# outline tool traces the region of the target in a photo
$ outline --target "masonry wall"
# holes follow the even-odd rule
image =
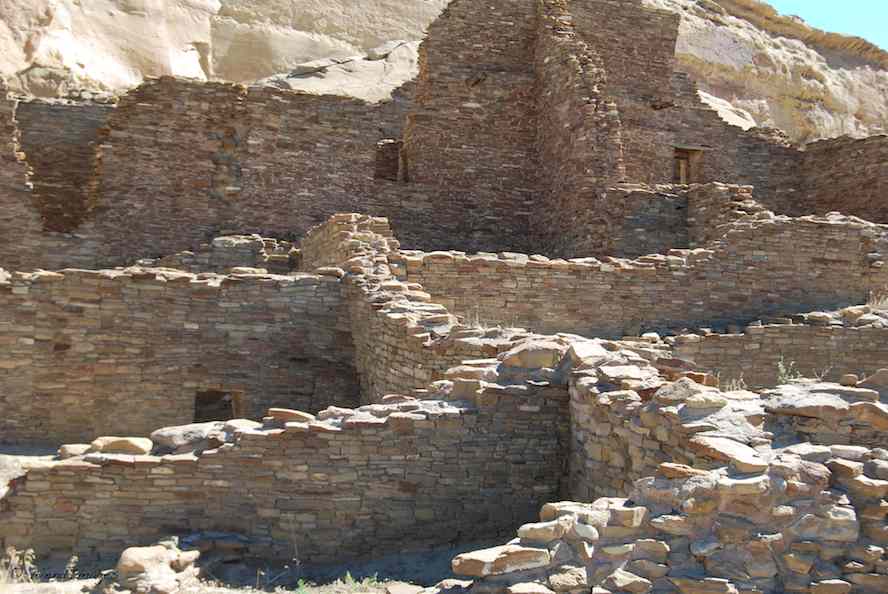
[[[885,206],[885,197],[888,191],[888,136],[882,135],[864,139],[840,138],[809,143],[793,164],[794,168],[787,172],[773,197],[775,210],[792,215],[837,211],[876,222],[885,222],[888,218],[888,211]]]
[[[636,0],[595,0],[591,2],[571,2],[570,6],[579,34],[601,55],[608,74],[608,92],[615,97],[622,125],[621,136],[625,149],[626,178],[630,181],[644,183],[659,183],[672,181],[672,139],[669,129],[655,126],[652,117],[656,110],[664,109],[671,104],[671,78],[674,67],[674,50],[678,32],[678,16],[664,11],[645,8]]]
[[[396,278],[390,260],[400,245],[393,237],[387,220],[355,214],[339,214],[312,230],[301,243],[303,269],[333,274],[348,272],[343,281],[350,315],[355,351],[355,366],[360,379],[363,402],[377,402],[387,394],[411,394],[444,377],[446,371],[465,360],[492,357],[508,349],[517,338],[507,331],[488,331],[464,326],[419,285],[403,283]],[[345,270],[325,268],[342,266]]]
[[[749,424],[744,415],[749,413],[764,414],[761,402],[725,401],[728,410],[689,408],[665,410],[669,404],[680,406],[681,402],[659,402],[648,394],[643,399],[638,392],[600,389],[580,381],[571,386],[571,419],[570,498],[579,501],[592,501],[599,497],[626,497],[637,480],[656,474],[659,465],[664,462],[683,464],[700,469],[713,469],[726,465],[725,459],[694,434],[729,438],[744,446],[767,444],[762,428]],[[727,431],[730,424],[735,425],[733,435]],[[724,422],[733,416],[733,421]]]
[[[750,186],[734,186],[716,183],[701,185],[693,185],[687,191],[687,225],[688,245],[692,248],[702,248],[712,242],[720,240],[739,220],[750,215],[760,215],[767,210],[761,203],[753,199],[754,188]]]
[[[16,274],[0,285],[0,405],[4,411],[0,424],[0,440],[10,442],[84,442],[101,435],[146,435],[160,427],[194,422],[196,393],[210,390],[239,395],[242,404],[237,413],[259,419],[270,406],[298,407],[312,412],[330,405],[356,405],[359,390],[353,364],[351,333],[338,279],[306,275],[292,277],[196,275],[136,268],[116,271],[65,270],[61,273]]]
[[[533,148],[536,134],[534,55],[534,41],[537,34],[536,4],[532,1],[492,0],[479,9],[477,2],[458,0],[449,5],[429,28],[427,37],[420,49],[420,67],[414,104],[408,116],[403,149],[410,183],[427,187],[432,194],[432,206],[443,214],[440,224],[447,226],[470,250],[495,245],[510,250],[525,246],[538,178]]]
[[[20,145],[31,171],[33,189],[31,198],[42,217],[44,229],[48,231],[69,232],[76,229],[95,205],[98,131],[103,126],[114,106],[97,103],[72,103],[35,100],[19,103],[16,112],[16,120],[20,133]]]
[[[457,252],[405,253],[399,260],[403,280],[419,283],[454,314],[474,317],[488,324],[520,325],[542,333],[573,332],[590,336],[635,335],[645,329],[718,325],[757,319],[770,314],[830,309],[865,302],[871,291],[888,284],[888,273],[879,263],[888,246],[886,228],[841,217],[791,219],[763,213],[734,225],[722,239],[704,249],[671,251],[666,255],[647,256],[636,260],[551,260],[544,257],[478,255],[470,256]]]
[[[572,223],[566,223],[575,237],[570,255],[574,257],[605,257],[610,256],[632,258],[650,254],[664,254],[670,250],[687,248],[689,244],[688,206],[689,194],[683,186],[657,186],[653,187],[623,184],[608,189],[600,205],[601,209],[578,212]]]
[[[614,102],[607,97],[607,76],[601,56],[579,38],[566,4],[545,0],[538,2],[538,31],[535,49],[537,132],[536,148],[540,162],[547,165],[540,168],[541,193],[535,202],[536,211],[531,223],[538,243],[533,247],[551,255],[568,256],[591,255],[596,245],[589,245],[591,235],[598,240],[594,224],[586,219],[606,220],[614,201],[605,196],[605,188],[625,178],[620,117]]]
[[[888,365],[888,329],[876,327],[859,328],[797,324],[789,325],[748,326],[742,334],[718,334],[678,336],[675,345],[676,356],[695,362],[699,367],[718,375],[723,385],[735,380],[741,380],[751,388],[771,387],[778,384],[780,363],[804,377],[821,377],[827,381],[838,381],[843,374],[852,373],[865,377]]]
[[[40,554],[76,551],[83,559],[99,555],[114,559],[125,547],[152,543],[165,536],[208,530],[237,532],[251,539],[252,549],[264,557],[311,562],[334,562],[491,537],[531,518],[542,503],[559,497],[562,458],[566,449],[566,395],[562,389],[500,389],[482,405],[467,401],[374,405],[373,411],[337,411],[335,422],[291,423],[286,428],[241,432],[234,443],[194,456],[95,456],[58,463],[20,479],[9,496],[1,502],[0,543],[6,546],[32,547]]]

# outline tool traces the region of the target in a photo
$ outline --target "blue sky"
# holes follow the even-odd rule
[[[827,31],[860,36],[888,50],[888,0],[766,0],[783,14],[800,16],[812,26]]]

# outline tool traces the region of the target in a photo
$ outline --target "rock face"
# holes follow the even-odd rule
[[[311,0],[295,5],[287,0],[97,0],[85,3],[74,0],[11,0],[0,7],[0,75],[9,79],[11,88],[38,96],[51,96],[78,88],[113,92],[139,85],[145,76],[169,75],[240,82],[253,81],[292,70],[297,65],[325,58],[343,59],[366,54],[380,58],[371,50],[392,39],[419,40],[423,31],[445,5],[445,0],[372,0],[360,3]],[[398,59],[398,68],[411,65],[413,59]],[[415,74],[405,70],[409,79]]]
[[[370,0],[363,2],[308,0],[296,4],[283,0],[96,0],[85,4],[74,0],[11,0],[0,5],[0,75],[9,79],[12,89],[39,96],[54,96],[72,89],[117,92],[138,85],[145,76],[170,75],[241,82],[261,81],[278,87],[352,96],[376,102],[416,75],[417,42],[449,0]],[[883,132],[888,128],[888,57],[873,46],[856,39],[818,32],[796,19],[768,18],[770,7],[754,6],[750,0],[644,0],[645,4],[678,13],[682,19],[676,51],[679,67],[699,82],[702,100],[718,111],[727,122],[746,128],[757,126],[782,128],[797,142],[847,135],[862,137]]]
[[[730,122],[751,116],[758,126],[779,128],[787,132],[794,141],[805,141],[847,135],[862,137],[885,132],[888,127],[888,73],[884,69],[888,55],[858,39],[820,32],[809,27],[798,19],[776,17],[769,6],[745,0],[644,0],[647,5],[668,10],[682,15],[676,51],[679,69],[689,73],[705,93],[702,98]]]

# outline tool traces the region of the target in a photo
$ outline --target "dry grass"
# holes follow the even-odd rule
[[[888,287],[884,287],[881,289],[871,291],[867,303],[871,308],[879,311],[888,312]]]
[[[4,587],[13,584],[28,584],[33,583],[39,580],[39,571],[36,566],[36,556],[32,548],[21,552],[14,547],[8,547],[0,561],[0,587]]]

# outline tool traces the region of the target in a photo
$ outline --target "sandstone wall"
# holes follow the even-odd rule
[[[694,248],[704,247],[711,242],[719,240],[730,230],[732,225],[744,217],[764,212],[766,208],[753,198],[754,187],[748,186],[732,186],[719,183],[711,183],[703,185],[694,185],[687,190],[687,230],[689,247]]]
[[[837,381],[846,373],[854,373],[864,377],[888,365],[888,329],[876,327],[838,327],[798,324],[782,325],[749,326],[741,333],[678,336],[675,343],[676,356],[695,362],[699,367],[717,375],[724,385],[733,381],[741,381],[752,388],[769,387],[777,384],[780,373],[779,366],[781,362],[793,372],[805,377],[821,377],[826,380]]]
[[[792,165],[793,169],[788,174],[773,198],[774,208],[792,215],[837,211],[876,222],[886,222],[888,216],[884,203],[888,188],[888,137],[883,135],[864,139],[853,139],[845,137],[808,144]]]
[[[45,231],[68,232],[76,230],[95,204],[98,131],[104,125],[114,106],[104,104],[55,102],[34,100],[19,103],[16,112],[16,121],[20,134],[21,149],[31,170],[32,199],[41,216]]]
[[[404,253],[397,260],[400,278],[420,284],[453,313],[486,323],[524,326],[539,332],[573,332],[591,336],[638,335],[638,330],[723,324],[752,320],[771,314],[829,309],[867,301],[870,292],[888,284],[888,274],[880,263],[888,247],[885,227],[841,217],[791,219],[762,213],[741,219],[722,238],[705,249],[669,251],[668,255],[647,256],[634,260],[604,259],[551,260],[538,256],[480,254],[471,257],[459,252]]]
[[[885,555],[886,533],[885,513],[886,461],[882,450],[816,448],[797,454],[784,454],[752,473],[727,468],[706,472],[679,465],[661,465],[656,475],[637,481],[628,498],[602,498],[589,503],[561,502],[544,505],[537,522],[521,526],[510,544],[459,555],[453,561],[454,572],[475,582],[459,582],[463,588],[486,592],[539,590],[562,591],[588,589],[616,592],[646,592],[717,593],[756,592],[775,594],[788,592],[876,594],[888,588],[888,559]],[[434,592],[446,592],[448,584],[442,582]]]
[[[656,110],[663,109],[671,104],[671,78],[674,67],[674,50],[678,32],[678,17],[669,12],[645,8],[636,0],[595,0],[591,2],[571,2],[570,7],[578,32],[602,56],[608,79],[607,92],[616,99],[622,125],[621,136],[625,149],[624,157],[626,178],[630,181],[644,183],[664,183],[672,180],[672,139],[669,129],[653,125],[652,118]]]
[[[391,270],[390,259],[396,252],[398,245],[386,220],[354,214],[339,214],[312,230],[301,244],[304,269],[311,270],[319,266],[342,266],[345,270],[319,268],[326,274],[347,274],[343,281],[350,313],[355,351],[355,366],[360,377],[364,402],[375,402],[388,393],[412,393],[443,377],[445,371],[465,360],[489,357],[508,349],[520,337],[509,331],[488,331],[463,326],[416,283],[401,283]]]
[[[18,480],[11,494],[1,502],[0,545],[36,548],[39,553],[76,551],[84,558],[102,554],[112,558],[129,545],[151,543],[166,535],[211,530],[236,532],[248,537],[263,556],[305,562],[333,562],[489,537],[529,519],[542,502],[559,497],[561,461],[567,444],[564,418],[567,403],[564,390],[490,387],[486,393],[457,395],[451,401],[399,399],[357,411],[339,409],[320,415],[321,420],[237,433],[236,441],[200,455],[148,456],[94,455],[62,462]]]
[[[287,274],[297,267],[298,254],[294,251],[292,243],[271,238],[265,238],[255,235],[224,236],[215,238],[209,243],[203,244],[194,251],[187,251],[174,254],[155,260],[140,260],[146,262],[151,262],[152,266],[174,268],[194,273],[207,272],[228,273],[234,268],[244,268],[263,269],[273,274]]]
[[[749,459],[758,459],[753,447],[769,443],[762,426],[764,407],[757,395],[749,393],[724,394],[708,391],[687,379],[654,397],[641,391],[613,389],[640,369],[646,378],[656,377],[656,372],[648,366],[631,368],[614,365],[605,369],[605,374],[590,380],[579,379],[570,386],[572,436],[569,483],[572,498],[579,501],[590,501],[602,496],[626,496],[636,480],[655,474],[659,465],[665,462],[683,464],[702,469],[718,468],[729,462],[731,450],[745,453]],[[700,394],[707,394],[708,401],[697,404],[687,398]],[[669,399],[671,393],[678,393],[680,397]]]
[[[159,427],[190,423],[195,419],[195,400],[198,392],[221,391],[237,399],[235,414],[257,418],[270,406],[299,407],[314,411],[333,404],[357,404],[359,390],[355,376],[351,336],[340,284],[335,278],[304,275],[289,277],[241,275],[227,276],[190,274],[136,268],[116,271],[66,270],[60,273],[15,274],[0,285],[0,401],[3,411],[0,427],[1,441],[58,443],[88,441],[100,435],[146,435]]]
[[[888,428],[888,394],[883,385],[885,373],[884,369],[854,386],[841,386],[813,380],[797,379],[762,393],[762,401],[769,415],[765,418],[767,430],[777,436],[776,441],[780,443],[810,442],[822,446],[830,446],[843,450],[845,445],[851,448],[883,448]]]
[[[532,246],[554,256],[591,255],[593,249],[598,248],[589,237],[599,238],[594,222],[605,220],[615,201],[604,195],[605,188],[625,178],[620,119],[615,103],[606,96],[607,76],[600,56],[578,36],[566,5],[546,0],[538,2],[538,31],[535,50],[537,131],[537,150],[539,162],[547,164],[539,169],[543,192],[536,200],[532,228],[540,244]]]
[[[504,248],[525,247],[538,177],[533,147],[536,135],[534,49],[537,27],[536,4],[531,1],[492,0],[482,7],[469,0],[453,1],[429,28],[427,37],[420,49],[420,69],[413,108],[408,115],[403,149],[409,182],[432,187],[433,208],[448,215],[442,220],[471,250],[499,244]]]

